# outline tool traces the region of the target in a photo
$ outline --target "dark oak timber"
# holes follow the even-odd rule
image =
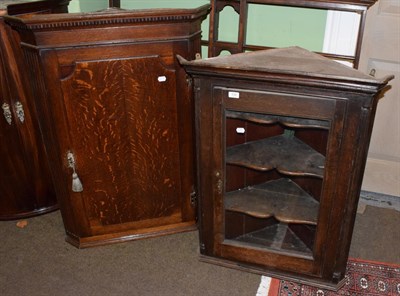
[[[200,50],[201,23],[209,11],[209,4],[195,9],[176,9],[124,10],[113,8],[91,13],[59,14],[34,16],[8,17],[7,22],[21,35],[21,43],[30,72],[39,110],[42,115],[40,121],[62,214],[68,241],[79,248],[196,229],[196,202],[193,198],[195,193],[193,105],[191,89],[185,72],[176,59],[176,53],[192,60]]]
[[[272,49],[193,61],[177,57],[194,80],[198,166],[200,244],[201,259],[205,261],[281,278],[290,279],[330,289],[338,289],[343,283],[345,270],[374,116],[380,94],[392,76],[379,80],[321,56],[298,47]]]
[[[30,87],[27,82],[28,78],[23,61],[23,57],[19,42],[19,36],[5,23],[4,18],[5,14],[12,15],[45,14],[57,12],[66,12],[69,0],[57,1],[35,1],[31,2],[21,1],[8,1],[0,0],[0,116],[0,220],[19,219],[46,213],[58,209],[57,201],[41,136],[37,120],[40,115],[36,113],[34,102]],[[9,115],[9,122],[5,119]]]

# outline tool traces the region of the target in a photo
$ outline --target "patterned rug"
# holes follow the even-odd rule
[[[380,295],[391,296],[400,296],[400,266],[391,264],[369,261],[365,261],[357,259],[349,259],[347,265],[345,285],[339,290],[335,292],[295,283],[289,281],[273,279],[263,276],[256,296],[333,296],[340,295],[363,296],[376,296]]]

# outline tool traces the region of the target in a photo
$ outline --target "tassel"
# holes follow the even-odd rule
[[[75,192],[81,192],[83,191],[83,187],[81,182],[76,172],[73,172],[72,177],[72,191]]]
[[[79,178],[75,168],[75,160],[74,156],[72,152],[68,152],[67,155],[68,166],[73,169],[72,180],[72,191],[75,192],[82,192],[83,190],[83,188],[81,180]]]

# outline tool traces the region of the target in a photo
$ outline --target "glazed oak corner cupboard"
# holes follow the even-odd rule
[[[25,218],[49,212],[58,209],[57,202],[50,174],[44,147],[37,122],[37,118],[29,86],[27,86],[27,78],[23,64],[22,52],[19,45],[19,36],[5,24],[3,16],[7,15],[46,14],[58,12],[66,12],[69,0],[37,1],[30,2],[18,0],[11,1],[0,0],[0,129],[0,220],[7,220]]]
[[[194,198],[194,148],[193,107],[191,91],[185,72],[176,59],[176,53],[192,60],[200,52],[201,24],[209,12],[209,4],[193,9],[122,10],[114,8],[92,13],[38,15],[7,17],[7,22],[20,34],[23,50],[30,73],[40,122],[67,236],[67,241],[78,247],[83,247],[196,229],[196,206]]]
[[[298,47],[264,50],[188,62],[180,59],[189,74],[193,76],[195,93],[198,163],[200,247],[203,260],[223,265],[290,279],[332,289],[339,287],[343,281],[372,126],[379,94],[392,77],[379,80]]]

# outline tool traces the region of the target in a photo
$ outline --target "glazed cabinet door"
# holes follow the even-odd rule
[[[207,119],[207,115],[199,120],[212,121],[212,156],[210,171],[212,188],[211,196],[205,198],[208,207],[213,209],[212,225],[205,221],[202,225],[204,254],[256,266],[262,266],[270,270],[298,273],[323,278],[333,275],[325,255],[334,247],[325,243],[336,239],[330,217],[335,208],[334,184],[337,177],[337,166],[347,100],[287,92],[244,89],[233,87],[214,87],[212,93],[212,115]],[[201,213],[202,217],[211,214]]]
[[[59,145],[57,154],[64,158],[57,160],[61,163],[62,173],[58,182],[66,193],[60,193],[65,202],[63,211],[67,232],[77,237],[89,237],[112,233],[136,230],[140,233],[177,227],[193,225],[194,217],[194,208],[190,203],[190,192],[188,186],[181,183],[183,178],[192,179],[191,175],[181,175],[181,168],[186,166],[185,171],[191,172],[193,163],[182,160],[180,130],[179,97],[188,100],[185,96],[188,92],[177,94],[177,81],[174,58],[170,55],[161,57],[156,53],[164,51],[155,45],[154,54],[147,52],[146,45],[138,46],[127,46],[122,54],[122,48],[110,47],[102,49],[103,58],[99,59],[98,51],[94,48],[81,51],[76,49],[49,54],[49,60],[58,64],[58,70],[47,75],[53,99],[47,103],[55,124],[54,136]],[[162,46],[169,50],[171,44]],[[72,222],[81,221],[78,226]],[[50,61],[47,69],[52,67]],[[138,55],[132,56],[132,51]]]

